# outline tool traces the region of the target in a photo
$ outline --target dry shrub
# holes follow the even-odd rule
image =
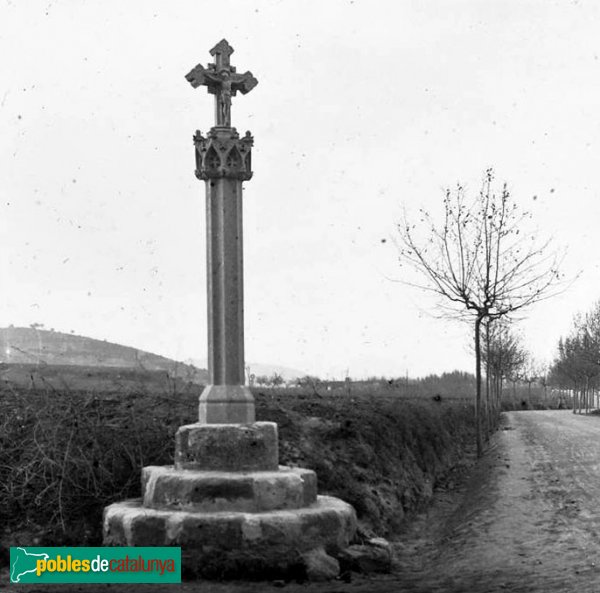
[[[368,532],[387,536],[398,530],[406,515],[417,510],[431,498],[433,488],[457,466],[472,458],[474,439],[475,429],[473,405],[458,401],[435,402],[428,398],[387,397],[383,389],[361,397],[330,397],[308,398],[304,395],[294,395],[273,389],[261,391],[257,399],[258,413],[262,418],[279,422],[281,463],[305,466],[317,471],[320,491],[339,496],[354,506],[362,526]]]
[[[19,390],[6,388],[0,395],[0,525],[36,533],[39,539],[54,543],[93,544],[101,541],[100,526],[103,507],[113,501],[139,495],[140,467],[153,463],[164,464],[172,462],[175,429],[190,418],[196,399],[168,396],[133,394],[125,398],[119,395],[83,394],[49,389]]]
[[[0,394],[0,526],[9,527],[21,546],[39,542],[48,545],[93,545],[101,543],[101,518],[103,508],[112,502],[140,495],[140,469],[145,465],[173,463],[174,433],[179,426],[196,420],[197,394],[87,393],[48,388],[23,390],[6,387]],[[294,394],[284,390],[262,390],[257,396],[257,419],[275,421],[279,423],[281,463],[311,467],[317,471],[321,491],[337,495],[354,505],[365,528],[384,535],[397,529],[406,512],[413,510],[430,496],[433,484],[460,460],[473,437],[473,409],[469,405],[367,395],[356,397],[323,397],[308,391]]]

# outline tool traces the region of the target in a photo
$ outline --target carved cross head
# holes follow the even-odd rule
[[[236,68],[230,65],[230,57],[234,50],[224,38],[209,51],[215,61],[206,68],[199,64],[187,74],[186,78],[193,88],[201,86],[206,86],[209,93],[215,95],[215,125],[222,127],[231,127],[231,99],[239,90],[243,95],[249,92],[259,83],[249,70],[241,75],[236,72]]]

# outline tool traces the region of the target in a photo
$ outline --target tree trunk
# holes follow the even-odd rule
[[[585,395],[585,414],[587,415],[589,412],[590,404],[590,400],[589,377],[586,376]]]
[[[486,434],[489,436],[493,426],[493,419],[494,415],[492,402],[490,396],[490,344],[490,320],[488,319],[485,325],[486,331],[485,340],[486,338],[486,383],[485,388],[486,410],[486,420],[487,424],[486,429]]]
[[[476,430],[476,442],[477,456],[481,457],[483,450],[483,445],[481,419],[481,389],[482,385],[481,372],[481,355],[480,332],[480,327],[482,320],[482,318],[478,316],[475,321],[475,347],[476,369],[476,395],[475,408]]]

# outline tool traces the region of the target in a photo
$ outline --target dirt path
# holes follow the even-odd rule
[[[394,592],[398,591],[492,593],[497,591],[549,593],[558,592],[600,592],[600,416],[574,416],[566,410],[506,413],[503,428],[494,437],[487,453],[475,469],[468,483],[457,489],[439,493],[431,510],[416,520],[395,544],[400,564],[394,574],[375,577],[357,577],[350,583],[337,582],[305,585],[289,584],[282,588],[289,593],[308,592],[331,593]],[[253,593],[276,590],[272,583],[236,583],[220,584],[203,582],[160,588],[170,593],[178,592]],[[18,587],[26,592],[91,591],[90,587]],[[122,587],[105,586],[92,589],[114,593],[157,591],[151,586]]]
[[[538,411],[506,413],[503,429],[493,439],[490,449],[476,470],[461,504],[448,518],[428,547],[422,547],[421,572],[413,573],[412,586],[415,591],[524,592],[600,592],[600,417],[574,415],[566,411]],[[409,585],[407,578],[399,578],[400,582]]]

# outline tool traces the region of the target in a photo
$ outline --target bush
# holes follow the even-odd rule
[[[433,486],[456,465],[463,461],[467,450],[471,450],[474,439],[474,410],[472,405],[454,401],[438,403],[426,398],[413,399],[398,397],[385,397],[383,390],[364,397],[315,397],[274,389],[257,392],[257,414],[261,419],[278,422],[280,438],[280,463],[308,467],[317,471],[320,492],[338,496],[353,505],[364,528],[376,534],[386,535],[394,532],[407,514],[418,509],[431,497]]]
[[[174,449],[174,434],[179,426],[196,420],[197,394],[99,394],[41,389],[21,390],[6,388],[0,395],[0,523],[20,536],[19,545],[100,545],[102,508],[115,501],[140,495],[140,468],[146,465],[172,464]],[[463,457],[473,438],[473,410],[471,405],[372,396],[348,397],[322,397],[309,390],[292,394],[274,389],[257,392],[257,418],[279,423],[281,463],[314,468],[318,474],[320,491],[339,496],[354,505],[364,528],[380,535],[395,531],[406,514],[428,499],[437,480]]]
[[[190,417],[190,407],[196,404],[181,398],[137,395],[127,397],[61,392],[46,389],[24,391],[7,389],[0,396],[0,523],[14,529],[26,528],[55,544],[97,544],[101,542],[100,526],[103,506],[117,500],[139,495],[140,469],[143,465],[170,463],[173,457],[173,435],[178,426]]]

